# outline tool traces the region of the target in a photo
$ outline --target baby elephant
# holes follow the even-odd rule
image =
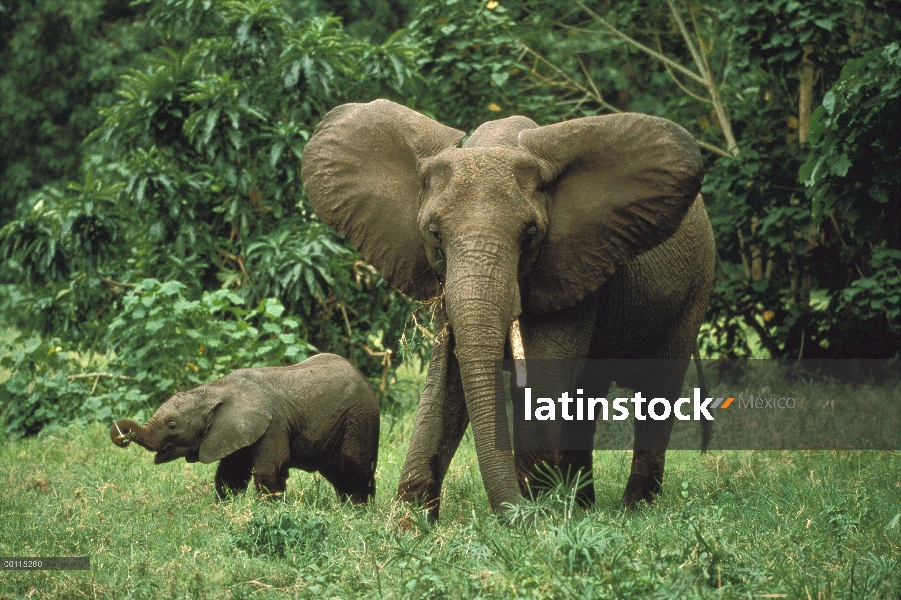
[[[216,490],[220,498],[246,488],[252,475],[259,492],[284,493],[289,467],[319,472],[332,484],[341,499],[362,505],[374,496],[379,430],[379,405],[375,395],[359,371],[344,359],[334,354],[320,354],[293,366],[240,369],[216,381],[175,395],[164,403],[143,427],[130,420],[119,420],[110,429],[113,444],[124,448],[132,440],[147,449],[156,452],[155,463],[160,464],[182,457],[188,462],[219,463],[215,478]]]

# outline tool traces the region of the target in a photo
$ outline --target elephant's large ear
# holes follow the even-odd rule
[[[533,268],[527,293],[529,306],[539,312],[553,311],[573,304],[598,288],[619,266],[670,237],[679,227],[684,216],[700,190],[703,167],[697,143],[687,131],[669,120],[641,114],[622,114],[583,118],[535,129],[525,129],[519,135],[520,145],[540,159],[542,187],[548,196],[549,230],[537,262]]]
[[[344,104],[333,109],[323,119],[303,151],[302,180],[311,205],[322,220],[346,236],[369,262],[394,286],[403,292],[421,300],[435,296],[439,290],[437,280],[428,263],[417,222],[421,189],[420,165],[425,160],[459,143],[465,133],[438,123],[413,110],[387,100],[377,100],[367,104]]]
[[[268,428],[272,418],[271,406],[264,391],[256,384],[245,379],[231,381],[223,394],[221,403],[215,408],[209,425],[199,450],[199,460],[203,463],[215,462],[259,440]]]

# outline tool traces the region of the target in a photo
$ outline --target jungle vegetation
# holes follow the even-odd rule
[[[703,191],[718,243],[717,285],[700,342],[705,357],[891,358],[901,350],[901,149],[901,25],[897,0],[804,2],[764,0],[743,3],[658,1],[546,3],[527,0],[492,2],[381,0],[330,3],[314,0],[88,0],[82,2],[3,0],[0,13],[0,317],[7,332],[0,356],[5,381],[0,409],[7,432],[33,433],[61,418],[107,419],[113,414],[140,417],[174,391],[211,380],[239,366],[293,362],[319,350],[350,356],[382,392],[384,405],[402,408],[392,385],[395,368],[407,357],[428,357],[430,312],[389,288],[377,273],[309,210],[299,178],[304,145],[323,114],[340,103],[387,97],[468,132],[486,120],[522,113],[541,123],[618,111],[641,111],[669,118],[685,126],[702,144],[707,170]]]

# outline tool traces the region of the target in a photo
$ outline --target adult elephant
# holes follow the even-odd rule
[[[508,430],[497,425],[495,362],[510,355],[509,333],[519,328],[526,358],[668,358],[668,366],[601,378],[643,391],[648,398],[677,396],[705,313],[713,277],[714,247],[711,228],[701,198],[702,163],[696,141],[672,121],[640,114],[622,114],[582,118],[542,127],[521,116],[486,122],[459,148],[463,133],[388,100],[338,106],[325,116],[304,150],[302,176],[309,200],[321,219],[343,233],[394,287],[419,300],[437,299],[435,345],[398,491],[400,499],[420,501],[437,519],[441,484],[470,419],[483,483],[493,510],[517,503],[537,465],[544,461],[563,469],[573,466],[591,472],[591,452],[512,452]],[[672,421],[637,421],[632,466],[624,497],[627,506],[651,498],[660,488]],[[593,501],[593,486],[581,499],[585,503]]]

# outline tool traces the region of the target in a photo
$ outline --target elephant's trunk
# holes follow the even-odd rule
[[[492,509],[503,510],[505,503],[516,504],[520,498],[506,416],[497,414],[497,410],[505,410],[504,404],[497,402],[498,382],[496,371],[497,361],[503,360],[505,343],[513,322],[520,312],[520,299],[517,277],[518,249],[486,248],[484,242],[481,250],[449,254],[447,278],[445,287],[447,315],[456,340],[456,351],[467,408],[472,426],[481,475]]]
[[[156,450],[159,442],[152,429],[147,425],[139,425],[132,420],[122,419],[115,422],[110,429],[110,435],[113,443],[120,447],[127,447],[132,440],[136,442],[143,447],[152,451]]]

